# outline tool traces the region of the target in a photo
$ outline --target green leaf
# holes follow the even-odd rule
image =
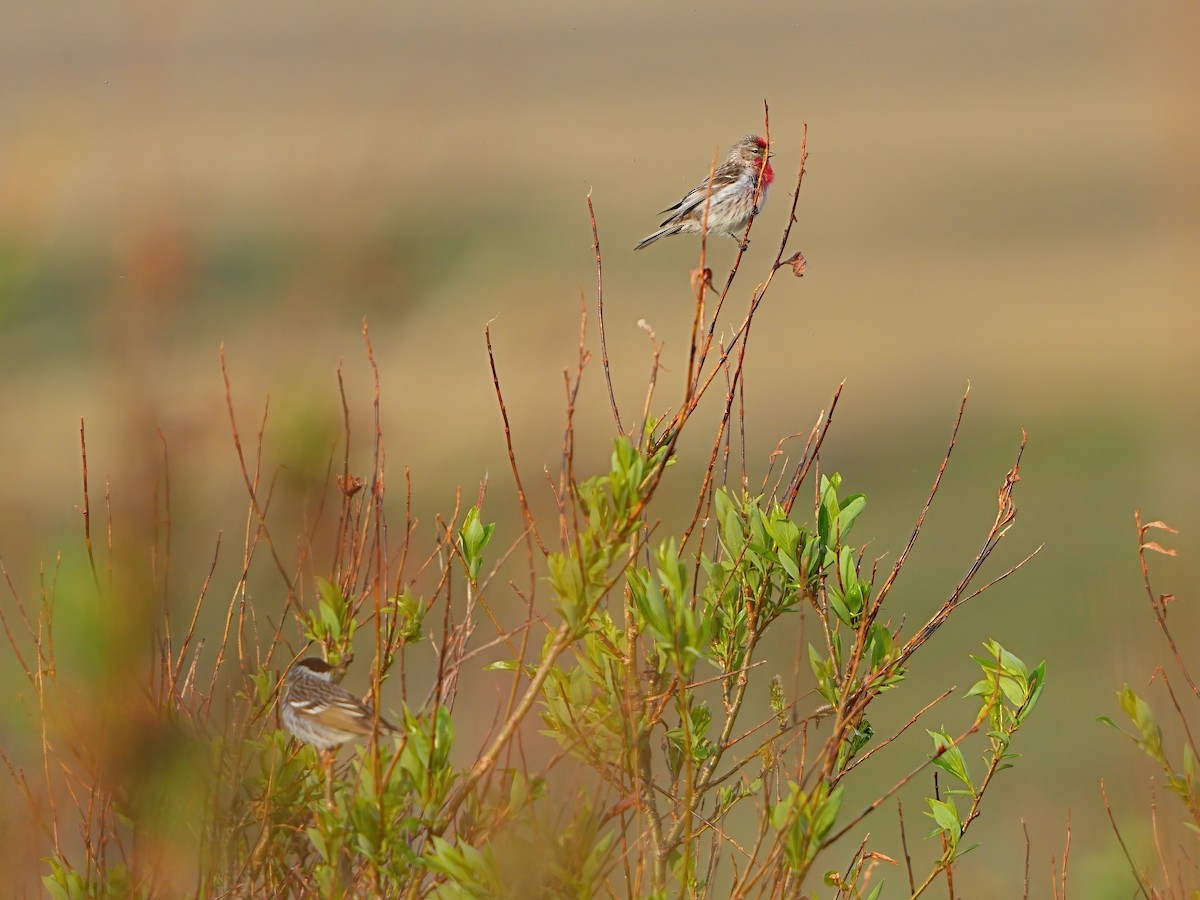
[[[841,808],[844,786],[840,783],[819,806],[812,817],[812,829],[816,844],[821,842],[832,829]]]
[[[838,750],[836,772],[842,772],[845,767],[871,739],[875,733],[873,727],[867,718],[862,718],[855,726],[850,729]]]
[[[800,540],[800,529],[788,519],[782,507],[775,503],[768,525],[777,553],[780,565],[792,581],[800,581],[799,561],[797,556]]]
[[[841,501],[840,508],[837,518],[838,539],[843,542],[849,534],[855,521],[865,509],[867,500],[864,494],[858,493],[850,496]]]
[[[746,542],[746,526],[736,505],[726,489],[716,493],[716,505],[720,527],[720,538],[725,551],[729,558],[736,561],[742,557]]]
[[[1012,708],[1018,708],[1023,704],[1026,694],[1024,685],[1015,678],[1008,676],[1002,676],[998,679],[1001,692]]]
[[[1134,723],[1140,733],[1139,745],[1150,755],[1165,765],[1165,758],[1162,752],[1162,732],[1156,721],[1150,706],[1126,685],[1118,694],[1121,707]]]
[[[389,599],[389,604],[398,624],[397,631],[404,643],[409,644],[419,642],[422,638],[423,621],[425,613],[424,604],[412,594],[407,585],[400,594]]]
[[[872,670],[879,670],[883,664],[890,660],[893,650],[893,639],[891,633],[885,626],[875,623],[870,627],[867,640],[870,653],[870,665]]]
[[[90,891],[84,879],[76,872],[65,867],[59,859],[52,857],[44,857],[43,861],[49,865],[51,872],[41,878],[42,884],[48,895],[56,900],[83,900],[92,896],[105,896],[105,894]]]
[[[818,535],[822,544],[827,547],[832,546],[833,542],[833,536],[832,531],[837,512],[836,493],[830,491],[829,479],[822,476],[822,499],[818,508],[817,527]]]
[[[947,801],[943,801],[933,798],[925,798],[930,808],[928,815],[932,817],[940,830],[950,841],[952,845],[956,843],[958,838],[961,834],[961,825],[957,811],[953,804]]]
[[[572,628],[577,627],[582,617],[586,602],[585,581],[583,571],[578,559],[573,554],[554,553],[547,557],[547,565],[556,603],[563,617]]]
[[[346,620],[347,610],[346,600],[339,588],[325,578],[317,577],[318,597],[318,614],[314,617],[310,612],[310,635],[318,640],[329,638],[336,642],[341,640],[343,633],[343,624]]]
[[[932,758],[933,764],[949,774],[967,787],[973,796],[975,790],[967,769],[964,757],[959,747],[955,745],[953,739],[942,729],[941,731],[927,731],[934,743],[934,754]]]
[[[630,587],[630,592],[635,602],[635,608],[649,630],[659,644],[670,646],[673,642],[674,634],[669,611],[664,596],[657,583],[645,569],[632,569],[629,574],[627,581]]]
[[[810,664],[817,682],[817,689],[828,703],[837,704],[837,695],[834,674],[835,670],[833,663],[822,657],[811,643],[808,645]]]
[[[339,892],[335,890],[335,886],[340,880],[339,875],[335,869],[326,863],[316,868],[316,878],[318,883],[320,896],[327,897],[337,896]]]
[[[1029,677],[1026,698],[1019,717],[1019,722],[1023,722],[1032,712],[1037,704],[1045,684],[1045,674],[1046,664],[1043,660]]]
[[[843,545],[838,552],[838,570],[839,580],[844,590],[849,588],[857,583],[856,569],[854,563],[854,552],[852,548]]]
[[[446,875],[454,881],[461,884],[470,880],[470,870],[460,849],[438,836],[433,836],[432,841],[432,850],[426,853],[426,862],[430,869]]]
[[[769,807],[769,818],[772,826],[784,836],[784,848],[788,864],[794,869],[799,869],[811,861],[819,850],[823,838],[831,831],[841,807],[843,789],[840,785],[831,792],[826,782],[820,782],[809,795],[795,782],[789,780],[787,796]]]
[[[849,627],[854,628],[856,624],[854,615],[842,599],[838,590],[833,587],[828,587],[826,594],[829,605],[838,619]]]
[[[472,507],[466,514],[463,524],[459,530],[459,547],[467,566],[469,577],[472,582],[476,581],[482,565],[482,552],[489,542],[495,528],[495,523],[485,525],[480,521],[478,507]]]
[[[314,848],[324,861],[328,863],[330,860],[328,847],[323,833],[318,829],[314,827],[308,827],[306,832]]]

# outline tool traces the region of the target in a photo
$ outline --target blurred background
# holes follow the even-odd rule
[[[831,3],[486,4],[275,3],[14,5],[0,30],[0,510],[0,556],[16,593],[35,604],[42,584],[61,572],[60,592],[83,567],[79,419],[86,418],[94,525],[105,489],[130,567],[149,567],[170,464],[171,592],[190,611],[224,531],[239,546],[247,515],[217,355],[223,345],[243,439],[256,434],[269,396],[263,465],[279,477],[280,538],[303,535],[341,432],[340,365],[352,414],[352,463],[370,469],[371,375],[361,336],[366,317],[382,379],[382,422],[398,518],[403,467],[411,470],[419,539],[432,544],[434,516],[490,476],[487,512],[512,536],[518,520],[482,332],[489,321],[525,485],[549,508],[540,470],[557,471],[563,427],[563,369],[575,367],[582,290],[595,346],[595,275],[585,197],[592,192],[604,255],[608,350],[626,424],[642,406],[651,352],[640,318],[665,342],[656,410],[676,407],[685,373],[696,240],[674,237],[634,256],[631,247],[740,135],[761,129],[767,100],[777,178],[720,326],[728,335],[772,262],[794,188],[805,122],[810,156],[791,245],[810,260],[806,277],[777,279],[756,321],[745,377],[749,482],[758,484],[780,436],[808,429],[843,378],[847,382],[821,463],[870,499],[854,537],[892,565],[936,474],[963,391],[972,386],[965,422],[942,491],[895,598],[894,615],[922,620],[957,583],[995,515],[995,494],[1027,430],[1017,521],[989,573],[1046,544],[1030,566],[963,610],[929,645],[912,703],[975,680],[969,656],[989,636],[1050,673],[1042,707],[1024,732],[1018,768],[1002,774],[958,877],[980,898],[1018,895],[1028,824],[1037,897],[1072,816],[1071,883],[1087,897],[1129,897],[1133,886],[1102,811],[1101,776],[1134,848],[1149,852],[1150,767],[1096,715],[1119,717],[1114,691],[1169,661],[1139,583],[1133,509],[1181,529],[1178,559],[1157,559],[1157,588],[1182,595],[1175,633],[1195,660],[1200,549],[1200,363],[1197,358],[1200,221],[1200,9],[1188,2]],[[613,427],[596,354],[580,395],[578,470],[606,466]],[[670,495],[687,505],[710,435],[698,427]],[[212,590],[228,598],[240,570],[240,551],[223,550]],[[967,728],[974,707],[952,698],[929,727]],[[733,241],[718,241],[709,256],[719,281],[733,258]],[[14,742],[27,715],[15,710],[0,725]],[[267,595],[255,601],[277,621],[282,612]],[[896,771],[927,750],[921,735]],[[781,646],[780,669],[790,670],[795,648]]]

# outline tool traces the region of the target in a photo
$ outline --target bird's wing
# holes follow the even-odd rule
[[[372,733],[375,717],[371,708],[353,698],[339,698],[331,702],[316,698],[294,700],[289,703],[297,713],[311,718],[333,728],[356,734],[365,735]],[[399,733],[401,730],[381,715],[378,722],[380,731],[386,733]]]
[[[290,699],[289,704],[297,714],[311,718],[329,727],[356,734],[366,734],[370,732],[373,715],[370,709],[360,702],[351,694],[332,685],[313,685],[311,690]]]
[[[659,224],[664,226],[686,216],[698,207],[702,210],[706,196],[714,196],[722,190],[735,184],[742,176],[739,170],[733,167],[721,166],[713,175],[711,192],[708,187],[710,180],[706,177],[701,184],[686,195],[675,205],[661,211],[660,214],[668,214],[666,218]]]
[[[351,704],[343,701],[328,706],[318,713],[314,713],[314,717],[323,724],[330,727],[357,734],[367,734],[371,732],[373,716],[370,710],[361,704]]]

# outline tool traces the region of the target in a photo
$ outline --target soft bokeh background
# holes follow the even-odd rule
[[[913,692],[972,682],[968,653],[992,636],[1033,663],[1048,658],[1050,682],[1015,771],[1004,773],[959,876],[976,897],[1014,897],[1025,852],[1018,817],[1029,823],[1038,896],[1073,812],[1072,883],[1088,897],[1131,894],[1099,801],[1103,775],[1135,846],[1145,848],[1150,770],[1095,716],[1118,713],[1113,692],[1127,681],[1140,686],[1165,653],[1139,589],[1132,510],[1180,527],[1181,558],[1159,562],[1158,585],[1196,602],[1200,435],[1197,290],[1200,248],[1200,12],[1188,2],[920,3],[594,4],[109,4],[12,6],[0,31],[0,510],[0,555],[19,592],[37,598],[40,566],[81,559],[79,417],[86,417],[94,504],[110,480],[114,518],[139,566],[148,560],[165,446],[171,466],[172,589],[188,610],[211,561],[217,532],[245,528],[244,492],[229,433],[217,354],[223,342],[242,428],[252,436],[270,395],[265,458],[299,517],[321,481],[342,420],[335,372],[342,361],[358,434],[366,435],[371,396],[360,322],[367,317],[383,380],[383,422],[393,472],[409,466],[425,538],[461,483],[470,491],[489,473],[491,517],[512,524],[512,490],[482,337],[489,319],[527,484],[556,466],[562,427],[562,369],[575,363],[580,288],[591,298],[594,284],[585,196],[592,190],[604,253],[609,350],[623,409],[640,408],[650,358],[641,318],[666,342],[659,407],[674,405],[683,379],[695,242],[674,238],[635,256],[629,249],[739,135],[761,128],[767,98],[779,183],[757,225],[726,327],[739,319],[752,283],[765,275],[789,204],[804,121],[811,154],[793,242],[811,261],[807,277],[777,282],[754,330],[747,376],[748,458],[755,481],[780,435],[807,429],[842,378],[848,383],[822,462],[871,499],[856,536],[893,562],[929,488],[966,383],[972,395],[951,470],[896,601],[912,620],[930,613],[959,578],[993,515],[995,491],[1027,429],[1019,521],[999,554],[1010,564],[1044,541],[1040,557],[940,632]],[[596,366],[583,390],[581,469],[603,465],[612,424]],[[215,572],[227,597],[241,562],[232,551]],[[952,699],[936,724],[969,725],[967,705]],[[1179,636],[1195,653],[1195,616],[1179,609]],[[716,268],[732,260],[732,246],[716,247]]]

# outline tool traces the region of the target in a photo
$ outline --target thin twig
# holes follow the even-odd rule
[[[597,224],[592,201],[592,194],[590,189],[586,197],[593,238],[593,247],[596,265],[598,322],[601,350],[601,359],[612,412],[619,435],[626,436],[622,425],[611,377],[605,330],[603,278],[602,258]]]
[[[250,477],[243,452],[233,407],[231,386],[226,368],[224,343],[219,348],[220,367],[225,389],[226,404],[232,431],[232,435],[241,473],[260,527],[276,566],[288,589],[287,603],[293,602],[295,591],[293,583],[277,552],[268,530],[264,510],[260,507],[255,484]]]
[[[900,729],[859,757],[855,759],[838,775],[839,780],[859,765],[865,762],[877,752],[898,738],[922,716],[934,706],[946,698],[956,689],[952,686],[914,714]]]
[[[501,389],[490,336],[490,321],[485,327],[485,338],[495,393],[500,407],[504,428],[506,444],[510,465],[517,488],[518,500],[529,532],[545,557],[549,553],[537,530],[536,523],[529,506],[517,466],[508,416]]]
[[[1100,788],[1106,812],[1115,835],[1127,860],[1131,872],[1143,897],[1150,900],[1151,896],[1150,892],[1135,864],[1128,848],[1119,830],[1108,799],[1103,779],[1100,779]]]
[[[83,483],[83,505],[81,510],[84,523],[84,533],[85,545],[94,585],[98,594],[102,593],[100,582],[95,561],[91,536],[90,521],[90,506],[88,484],[88,473],[86,439],[84,418],[80,416],[80,440]]]
[[[1066,825],[1066,835],[1062,861],[1061,874],[1061,900],[1067,900],[1067,880],[1068,862],[1071,843],[1071,818],[1070,811],[1068,809]],[[1056,898],[1059,896],[1056,891]]]
[[[914,893],[916,888],[914,875],[912,865],[912,861],[908,847],[903,815],[901,798],[897,795],[897,809],[902,847],[905,861],[910,894]]]

